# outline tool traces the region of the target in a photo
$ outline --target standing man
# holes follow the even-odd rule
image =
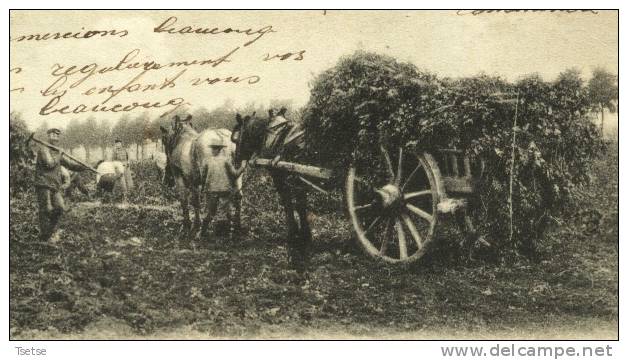
[[[123,163],[125,167],[124,175],[126,187],[128,191],[132,190],[134,185],[131,171],[129,165],[129,156],[127,151],[122,145],[122,141],[117,138],[114,142],[114,147],[112,157],[112,161],[119,161]]]
[[[40,146],[37,154],[35,186],[36,190],[39,212],[40,240],[47,241],[51,239],[58,240],[55,231],[62,214],[68,211],[63,198],[63,167],[76,171],[83,171],[87,169],[83,166],[66,157],[62,151],[53,150],[45,146]],[[58,146],[61,130],[54,128],[47,130],[48,138],[48,142],[53,145]]]
[[[224,155],[224,148],[227,146],[221,138],[214,138],[210,140],[211,154],[213,158],[208,161],[204,170],[205,178],[202,187],[202,192],[206,194],[207,205],[207,213],[198,236],[200,238],[207,236],[208,228],[212,219],[215,217],[221,198],[227,202],[227,217],[230,227],[229,236],[232,238],[240,232],[239,223],[235,224],[239,220],[239,213],[234,214],[234,210],[237,210],[236,202],[241,200],[237,186],[237,178],[241,176],[245,169],[245,165],[237,169],[233,165],[230,158]]]

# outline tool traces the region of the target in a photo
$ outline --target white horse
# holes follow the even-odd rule
[[[167,158],[166,178],[170,178],[175,185],[181,205],[183,216],[183,221],[180,234],[188,234],[191,226],[189,210],[189,204],[190,196],[194,212],[194,223],[192,229],[195,233],[200,227],[200,219],[201,207],[200,194],[202,186],[205,182],[205,170],[210,162],[216,160],[211,152],[210,144],[212,139],[219,138],[227,147],[223,150],[224,156],[233,158],[235,154],[235,144],[231,143],[231,132],[226,129],[207,129],[199,133],[192,126],[190,121],[192,116],[190,115],[184,120],[180,120],[177,116],[173,125],[169,128],[161,126],[162,140]],[[233,200],[236,213],[234,219],[235,227],[240,228],[240,218],[242,181],[241,176],[236,181],[236,193]]]

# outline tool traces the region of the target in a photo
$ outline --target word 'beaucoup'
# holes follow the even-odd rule
[[[237,34],[243,34],[247,36],[258,36],[253,39],[243,44],[247,46],[252,44],[268,33],[276,32],[271,25],[265,26],[257,30],[253,30],[252,28],[244,29],[236,29],[229,27],[225,28],[209,27],[196,27],[188,26],[176,27],[174,26],[178,20],[176,16],[171,16],[161,23],[161,24],[154,28],[154,33],[160,33],[164,32],[170,34],[190,34],[213,35],[234,33]]]

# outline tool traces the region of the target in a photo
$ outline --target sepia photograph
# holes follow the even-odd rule
[[[619,340],[619,10],[9,10],[8,267],[8,340]],[[442,348],[442,357],[462,357],[460,347]],[[19,348],[17,355],[43,355],[35,349]]]

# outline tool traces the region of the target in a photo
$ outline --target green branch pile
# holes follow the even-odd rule
[[[414,151],[434,151],[444,148],[459,148],[474,161],[483,160],[486,166],[477,184],[473,210],[476,216],[484,218],[479,222],[495,243],[507,246],[510,219],[507,203],[510,196],[509,183],[512,161],[514,174],[513,199],[515,231],[515,243],[530,247],[546,227],[549,218],[560,213],[562,206],[569,203],[574,190],[590,180],[592,160],[604,149],[600,134],[591,117],[592,106],[587,88],[577,71],[568,70],[551,82],[544,81],[537,75],[530,75],[513,83],[497,77],[483,75],[458,79],[439,78],[432,74],[418,70],[414,65],[396,61],[393,57],[363,52],[356,53],[341,59],[336,66],[322,73],[313,81],[310,100],[303,112],[307,156],[313,164],[344,170],[353,162],[367,164],[378,154],[379,144],[402,146]],[[513,153],[513,131],[518,132]],[[517,106],[517,127],[513,126]]]

